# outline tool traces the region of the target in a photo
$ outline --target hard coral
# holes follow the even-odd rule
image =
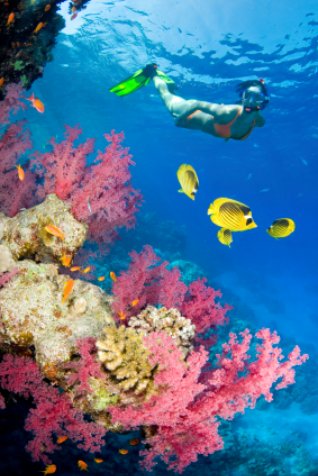
[[[177,345],[182,351],[185,358],[192,349],[192,342],[195,336],[195,327],[190,320],[182,316],[178,310],[173,308],[167,309],[164,307],[158,308],[149,305],[136,316],[134,316],[129,319],[128,326],[136,330],[138,334],[145,336],[154,331],[163,331],[172,337]]]
[[[73,255],[83,244],[85,240],[87,230],[85,225],[77,221],[69,211],[69,205],[60,200],[54,195],[49,195],[44,202],[30,209],[21,211],[13,218],[0,217],[0,224],[2,221],[2,243],[9,248],[15,259],[29,258],[33,258],[39,261],[56,261],[65,254]],[[66,239],[62,240],[48,233],[45,229],[48,224],[52,224],[62,229]]]
[[[119,328],[106,328],[101,338],[97,340],[98,357],[105,367],[110,372],[113,381],[118,387],[122,391],[137,395],[149,393],[152,388],[152,374],[154,366],[149,363],[148,359],[149,353],[144,347],[142,339],[134,329],[129,329],[121,325]]]

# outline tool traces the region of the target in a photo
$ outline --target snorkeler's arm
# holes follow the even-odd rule
[[[213,103],[202,101],[196,101],[196,108],[205,113],[212,115],[222,124],[222,123],[226,124],[241,110],[241,106],[237,105],[228,105]]]

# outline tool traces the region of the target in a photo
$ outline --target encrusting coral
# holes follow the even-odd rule
[[[145,394],[150,394],[153,386],[153,374],[154,366],[148,361],[149,353],[143,344],[141,336],[133,329],[121,326],[118,328],[106,328],[101,338],[97,340],[96,344],[98,351],[98,357],[105,367],[110,373],[113,381],[122,391],[131,393],[136,395]]]
[[[71,295],[64,302],[63,297],[64,284],[69,280],[69,276],[60,274],[56,263],[63,254],[68,253],[72,254],[82,245],[86,235],[86,226],[75,220],[64,203],[51,194],[43,203],[31,209],[22,211],[13,218],[0,217],[0,272],[5,273],[16,271],[9,283],[0,290],[0,312],[1,318],[0,347],[14,345],[22,349],[30,346],[34,346],[37,363],[44,369],[51,368],[69,360],[78,339],[88,336],[99,336],[104,326],[114,326],[110,304],[111,298],[97,286],[81,280],[75,280]],[[64,240],[48,234],[43,228],[51,222],[62,228],[65,236]],[[21,258],[31,258],[45,262],[38,263],[30,259]]]
[[[12,218],[8,218],[3,215],[0,216],[0,238],[3,244],[7,246],[15,259],[31,258],[37,261],[50,262],[54,257],[56,261],[65,254],[74,255],[83,244],[86,238],[87,229],[87,225],[81,223],[75,219],[69,210],[70,206],[58,198],[53,194],[46,196],[45,201],[38,205],[29,209],[20,211],[17,215]],[[45,227],[52,224],[59,227],[66,238],[62,240],[50,234],[46,231]]]
[[[128,326],[136,330],[138,334],[144,336],[155,331],[163,331],[169,335],[174,339],[175,343],[182,351],[185,358],[192,349],[193,349],[192,342],[195,336],[195,325],[192,324],[190,319],[188,319],[182,316],[179,310],[173,308],[167,309],[164,307],[159,308],[149,305],[136,316],[134,316],[129,319]]]

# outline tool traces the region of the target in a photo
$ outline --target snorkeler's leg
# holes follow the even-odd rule
[[[177,118],[183,115],[191,108],[190,101],[178,96],[171,93],[167,84],[164,80],[157,76],[153,77],[154,84],[160,95],[162,100],[169,111],[173,116]]]

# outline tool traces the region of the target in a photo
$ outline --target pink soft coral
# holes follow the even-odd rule
[[[11,84],[6,87],[5,97],[0,103],[0,124],[8,124],[9,120],[11,114],[16,112],[21,109],[25,109],[26,107],[25,103],[22,102],[23,96],[23,90],[21,84]]]
[[[60,198],[69,202],[73,213],[76,218],[87,223],[89,227],[90,237],[106,245],[112,242],[117,236],[117,229],[122,227],[131,228],[135,222],[135,217],[141,198],[141,194],[130,185],[131,175],[128,167],[134,164],[126,148],[122,147],[123,134],[117,134],[113,131],[105,137],[109,144],[104,151],[99,151],[95,160],[91,165],[87,165],[87,158],[93,149],[93,142],[90,138],[82,144],[74,145],[81,132],[81,129],[66,127],[66,139],[59,143],[51,141],[52,151],[44,154],[37,153],[32,163],[35,171],[41,178],[43,184],[37,188],[37,195],[41,200],[49,193],[54,193]]]
[[[116,313],[120,312],[124,312],[127,317],[137,313],[148,304],[160,304],[169,308],[181,306],[186,289],[186,285],[180,281],[180,273],[178,269],[167,270],[168,261],[163,261],[157,256],[152,248],[148,244],[139,254],[134,251],[130,253],[131,261],[130,265],[127,271],[121,273],[114,282],[112,291],[115,298],[113,308]],[[137,304],[132,308],[130,303],[138,299]]]
[[[25,169],[25,179],[22,181],[19,180],[16,167],[20,158],[31,146],[30,135],[24,128],[24,122],[14,123],[7,127],[0,139],[0,154],[1,158],[0,165],[0,210],[10,217],[14,216],[22,207],[26,208],[35,204],[35,199],[34,197],[36,184],[34,175],[27,169]]]
[[[27,449],[31,454],[34,460],[39,460],[47,464],[51,461],[47,455],[60,448],[54,440],[58,435],[64,434],[77,443],[78,447],[91,452],[100,451],[105,433],[105,429],[96,423],[86,421],[81,411],[74,408],[68,396],[45,382],[37,365],[31,358],[11,355],[5,355],[0,363],[0,388],[18,394],[26,398],[32,398],[35,406],[30,412],[26,420],[25,428],[34,434],[34,438],[27,444]]]
[[[114,296],[113,308],[116,313],[124,313],[127,318],[134,315],[149,304],[154,305],[160,305],[170,308],[178,308],[184,316],[192,320],[196,327],[197,333],[203,333],[212,327],[225,324],[227,320],[226,313],[231,307],[227,305],[223,306],[215,300],[223,295],[207,285],[205,279],[199,279],[193,282],[187,287],[181,280],[181,275],[178,268],[168,269],[169,262],[160,260],[150,245],[146,245],[140,253],[134,251],[130,253],[131,261],[128,270],[120,273],[113,285],[112,291]],[[137,304],[131,307],[131,302],[138,300]]]
[[[145,343],[151,352],[151,362],[158,365],[155,381],[158,393],[142,405],[135,407],[115,407],[111,409],[112,419],[129,429],[141,425],[158,427],[155,435],[147,439],[147,443],[151,445],[150,449],[143,452],[145,457],[144,464],[150,470],[155,463],[153,459],[159,456],[173,469],[180,472],[190,463],[196,461],[199,454],[209,455],[223,447],[222,439],[218,434],[219,418],[232,419],[236,413],[243,413],[246,408],[255,406],[257,400],[263,395],[268,402],[272,399],[271,387],[278,381],[275,388],[280,389],[294,382],[294,366],[302,364],[309,356],[301,354],[297,345],[289,355],[287,360],[283,361],[282,350],[274,346],[279,342],[279,337],[267,329],[263,329],[255,335],[263,342],[257,346],[255,360],[249,363],[250,356],[246,353],[250,350],[252,336],[248,330],[241,333],[242,340],[240,342],[235,334],[231,334],[229,342],[223,345],[223,354],[218,356],[219,368],[206,373],[201,383],[202,369],[207,364],[208,354],[204,349],[191,353],[186,362],[183,361],[180,351],[175,345],[172,338],[162,333],[154,333],[145,338]]]

